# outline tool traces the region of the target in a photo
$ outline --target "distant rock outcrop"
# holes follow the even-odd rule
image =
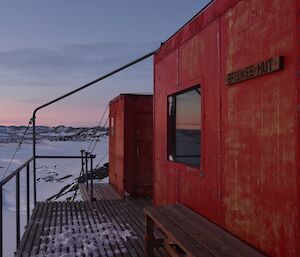
[[[62,125],[56,127],[36,126],[36,137],[38,142],[42,140],[57,141],[89,141],[93,139],[97,140],[108,135],[108,129],[103,127],[66,127]],[[21,139],[26,129],[26,126],[0,126],[0,143],[18,143]],[[31,142],[32,138],[32,128],[30,127],[27,132],[24,142]]]

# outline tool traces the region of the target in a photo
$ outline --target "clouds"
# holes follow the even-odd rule
[[[157,48],[159,43],[105,43],[66,45],[50,48],[32,48],[22,49],[6,52],[0,52],[0,124],[15,120],[19,124],[25,124],[33,111],[36,107],[101,76]],[[88,90],[77,94],[46,110],[40,120],[45,124],[50,125],[53,121],[57,124],[77,124],[84,125],[96,120],[100,112],[112,98],[121,93],[131,93],[152,92],[153,88],[153,66],[152,59],[148,59],[101,82]],[[59,113],[57,108],[59,104]]]
[[[17,120],[19,124],[26,123],[34,108],[74,89],[159,47],[161,42],[172,34],[210,0],[169,1],[124,1],[120,0],[116,1],[62,1],[58,0],[46,1],[29,0],[25,2],[4,1],[0,9],[0,30],[2,35],[0,49],[0,122]],[[58,125],[62,123],[67,125],[73,118],[73,125],[79,124],[84,125],[102,112],[100,108],[105,108],[110,99],[121,93],[139,92],[151,92],[153,88],[153,64],[151,58],[111,77],[84,91],[48,108],[39,116],[39,120],[45,124],[52,125],[53,120]],[[105,41],[117,43],[92,43]],[[151,43],[133,43],[142,41],[147,42],[156,41]]]
[[[0,85],[21,86],[60,86],[73,84],[79,80],[92,79],[124,64],[140,56],[157,48],[159,43],[147,43],[143,44],[133,43],[96,43],[94,44],[70,45],[66,45],[53,48],[34,48],[22,49],[6,52],[0,52]],[[139,65],[139,73],[136,75],[142,75],[146,77],[149,73],[149,62]]]

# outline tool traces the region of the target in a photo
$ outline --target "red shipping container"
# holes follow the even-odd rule
[[[300,132],[299,56],[300,52],[300,0],[215,0],[161,46],[154,59],[154,161],[154,204],[182,203],[211,220],[268,255],[279,257],[300,257],[300,172],[299,168]],[[200,130],[190,149],[179,149],[184,140],[177,138],[179,132],[186,135],[185,143],[192,134],[191,124],[188,136],[184,117],[195,111],[189,103],[182,104],[184,99],[194,99],[197,93],[199,98],[197,112],[201,113],[193,132]],[[268,71],[268,65],[279,60],[279,55],[284,57],[284,69]],[[191,148],[199,145],[197,152]]]
[[[121,194],[128,194],[131,196],[151,196],[152,194],[153,141],[153,95],[121,94],[110,102],[109,111],[109,175],[110,183],[116,187],[117,191]]]

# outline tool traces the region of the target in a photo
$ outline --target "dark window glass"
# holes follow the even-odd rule
[[[200,166],[201,132],[201,95],[200,88],[193,88],[193,89],[182,93],[170,96],[168,100],[168,112],[169,116],[168,125],[168,157],[170,161],[175,161],[194,166]]]

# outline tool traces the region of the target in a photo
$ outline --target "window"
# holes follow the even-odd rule
[[[200,166],[201,148],[201,92],[199,86],[192,89],[178,94],[176,94],[168,97],[168,159],[171,161],[175,161],[194,166]]]

